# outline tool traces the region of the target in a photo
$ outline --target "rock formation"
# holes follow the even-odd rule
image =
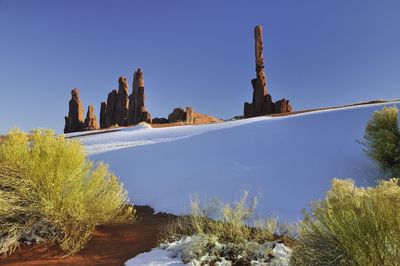
[[[65,117],[65,124],[64,133],[68,133],[81,131],[88,130],[95,130],[99,128],[96,117],[94,113],[94,107],[91,105],[89,105],[85,121],[83,118],[83,114],[84,110],[82,102],[79,95],[79,89],[75,88],[71,92],[71,99],[69,102],[69,111],[68,116]]]
[[[75,88],[71,91],[71,99],[69,102],[69,109],[68,116],[65,117],[65,124],[64,133],[68,133],[73,132],[80,131],[84,123],[83,117],[83,113],[84,111],[82,102],[79,95],[79,89]]]
[[[200,113],[193,111],[192,117],[193,119],[192,124],[205,124],[219,122],[220,122],[224,121],[215,117]]]
[[[95,130],[99,129],[99,127],[96,116],[94,113],[94,109],[93,105],[89,105],[88,108],[86,118],[84,124],[83,130]]]
[[[174,108],[173,112],[168,115],[168,122],[171,123],[182,122],[189,123],[193,123],[193,111],[192,107],[186,107],[186,109],[185,110],[181,108]]]
[[[129,93],[128,82],[127,78],[121,76],[118,81],[119,85],[119,90],[112,90],[108,95],[107,102],[101,102],[100,119],[100,128],[106,128],[118,125],[119,126],[135,125],[143,121],[151,124],[151,116],[145,106],[145,98],[143,72],[139,68],[134,74],[133,86],[132,94],[128,96]]]
[[[289,100],[285,99],[282,99],[274,103],[274,113],[279,113],[292,112],[292,107],[289,103]]]
[[[152,124],[167,124],[169,122],[168,119],[164,118],[153,118],[152,120]]]
[[[254,30],[255,48],[256,78],[252,79],[251,82],[253,88],[253,92],[252,103],[245,102],[244,107],[244,118],[250,117],[259,116],[280,112],[291,112],[292,108],[287,99],[283,99],[275,103],[273,102],[272,97],[267,91],[267,86],[266,77],[264,69],[263,42],[262,26],[257,25]],[[275,107],[278,102],[279,106]]]
[[[116,124],[116,117],[115,117],[117,102],[117,98],[118,94],[116,90],[112,90],[108,95],[106,105],[106,111],[105,122],[101,121],[100,120],[100,124],[104,124],[106,128],[109,127],[110,127]]]
[[[119,85],[119,87],[116,100],[115,112],[114,117],[115,117],[115,121],[114,122],[120,126],[126,126],[128,123],[128,97],[129,93],[128,82],[126,78],[127,77],[121,76],[118,81]]]
[[[133,79],[133,83],[132,87],[133,87],[132,93],[129,97],[129,103],[127,123],[129,125],[134,125],[139,123],[143,121],[151,124],[151,115],[147,110],[145,106],[145,101],[144,82],[143,73],[140,68],[134,72]]]
[[[105,102],[101,102],[100,117],[100,128],[104,128],[108,127],[106,125],[106,120],[107,114],[106,116],[107,112],[106,114],[107,108],[107,103]]]
[[[174,108],[173,112],[168,115],[168,123],[174,123],[195,124],[204,124],[223,121],[214,117],[199,113],[195,112],[192,107],[186,107],[185,109],[181,108]],[[156,123],[159,121],[161,122],[165,122],[165,118],[160,119],[158,118],[158,119],[153,121],[154,124],[164,124],[162,123]]]

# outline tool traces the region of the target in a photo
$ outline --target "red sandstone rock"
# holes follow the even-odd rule
[[[84,126],[83,130],[95,130],[99,129],[99,127],[96,116],[94,113],[94,109],[93,105],[89,105],[86,117],[84,124]]]
[[[287,111],[292,109],[288,102],[284,102],[278,101],[278,107],[274,106],[277,104],[273,102],[271,95],[267,93],[267,83],[264,68],[263,45],[263,40],[262,27],[259,25],[254,28],[255,52],[256,74],[256,78],[252,79],[251,82],[253,88],[253,92],[252,103],[245,102],[244,107],[244,118],[259,116],[280,112],[283,110]]]
[[[186,112],[185,121],[187,123],[192,123],[194,122],[193,115],[193,108],[191,107],[186,107],[186,111],[185,114]]]
[[[278,100],[280,101],[275,102],[275,108],[274,113],[281,113],[292,112],[292,107],[289,103],[289,100],[284,99]]]
[[[121,76],[118,81],[119,85],[119,89],[117,94],[117,98],[115,110],[115,123],[119,125],[120,126],[126,126],[128,123],[128,93],[129,95],[128,82],[126,78],[127,77]]]
[[[116,113],[117,97],[118,94],[116,90],[111,90],[113,91],[109,93],[107,98],[106,109],[106,118],[105,127],[110,127],[115,125],[116,124],[115,113]]]
[[[152,124],[164,124],[168,123],[168,119],[164,118],[153,118],[152,120]]]
[[[69,109],[68,116],[65,117],[65,124],[64,133],[68,133],[73,132],[80,131],[82,127],[84,122],[83,117],[83,111],[84,113],[83,106],[79,94],[79,89],[75,88],[71,91],[71,99],[69,102]]]
[[[186,124],[204,124],[218,122],[223,121],[214,117],[199,113],[195,112],[192,107],[186,107],[185,109],[179,108],[175,108],[172,113],[169,114],[168,119],[168,123],[175,123],[182,122]]]
[[[144,78],[142,70],[139,69],[134,72],[133,79],[133,88],[132,93],[129,97],[128,121],[128,125],[134,125],[139,123],[143,121],[151,124],[151,115],[147,110],[145,106]]]
[[[182,122],[186,121],[186,111],[181,108],[174,108],[173,112],[168,115],[168,122],[171,123]]]
[[[101,104],[100,115],[100,128],[106,128],[107,126],[106,119],[107,115],[106,114],[107,108],[107,104],[106,102],[102,102]]]

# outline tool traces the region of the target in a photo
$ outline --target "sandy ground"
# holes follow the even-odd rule
[[[139,218],[137,222],[133,224],[123,225],[108,225],[98,226],[94,235],[85,248],[76,255],[64,257],[64,253],[55,246],[47,247],[42,245],[28,246],[22,247],[10,256],[0,261],[0,265],[26,266],[49,265],[123,265],[125,261],[143,252],[145,252],[156,246],[159,234],[165,225],[169,220],[174,219],[174,216],[166,214],[153,214],[153,210],[149,207],[137,207],[137,211]]]

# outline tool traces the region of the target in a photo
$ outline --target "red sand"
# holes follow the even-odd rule
[[[137,211],[139,218],[137,222],[133,224],[123,225],[105,225],[97,227],[93,237],[82,251],[73,256],[61,257],[65,254],[55,246],[47,247],[42,245],[26,246],[15,252],[8,257],[0,261],[0,265],[26,266],[49,265],[123,265],[125,261],[141,253],[149,250],[157,245],[158,235],[169,220],[174,219],[174,216],[165,214],[153,214],[153,210],[149,207],[137,207]]]

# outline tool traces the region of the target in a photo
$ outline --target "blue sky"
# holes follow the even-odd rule
[[[335,1],[306,0],[260,1],[152,1],[81,1],[75,0],[43,1],[0,0],[0,134],[15,126],[27,130],[40,127],[52,128],[58,132],[62,132],[71,89],[79,87],[84,105],[93,104],[98,116],[101,101],[105,100],[109,91],[117,86],[119,75],[126,75],[131,85],[133,72],[137,68],[142,68],[144,72],[148,108],[153,117],[167,116],[175,106],[193,106],[197,111],[223,118],[229,118],[243,113],[243,102],[251,100],[252,89],[250,81],[255,75],[253,29],[258,23],[264,27],[264,52],[269,91],[275,99],[290,98],[295,110],[346,104],[366,100],[400,98],[400,1],[339,0]]]

